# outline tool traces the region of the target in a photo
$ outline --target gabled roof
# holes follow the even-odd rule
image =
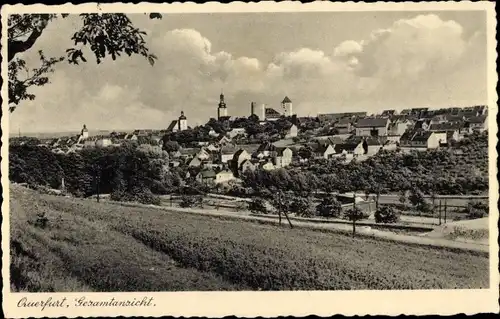
[[[279,117],[282,115],[279,112],[272,108],[265,108],[265,116],[268,117]]]
[[[421,131],[423,132],[419,132],[413,136],[412,141],[427,141],[434,132],[426,131]]]
[[[319,143],[314,143],[310,144],[311,147],[314,153],[320,153],[322,154],[326,152],[326,151],[331,145],[327,143],[323,143],[317,142]]]
[[[287,97],[289,96],[285,96],[285,97],[282,102],[283,103],[292,103],[292,101]]]
[[[208,169],[207,170],[203,170],[198,174],[200,174],[202,178],[215,178],[216,176],[216,174],[214,170]]]
[[[266,143],[262,143],[257,150],[257,152],[272,151],[273,151],[277,148],[273,144],[269,142],[264,142]]]
[[[457,123],[441,123],[439,124],[432,124],[429,129],[431,131],[450,131],[459,130],[461,127],[461,125]]]
[[[361,128],[380,127],[385,127],[389,121],[387,118],[361,118],[363,119],[359,119],[356,125],[356,127]]]
[[[277,155],[278,156],[282,156],[284,151],[287,149],[288,149],[293,152],[291,148],[285,147],[278,147],[278,149],[277,147],[275,151]]]
[[[487,119],[487,117],[485,116],[474,116],[476,117],[472,117],[467,120],[467,122],[471,123],[480,124],[484,123]]]
[[[172,131],[177,124],[178,122],[177,120],[173,120],[170,124],[167,129],[167,131]]]

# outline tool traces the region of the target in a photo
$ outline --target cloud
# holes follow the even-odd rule
[[[419,79],[426,72],[432,72],[450,70],[461,60],[466,48],[466,42],[462,36],[463,31],[461,26],[453,21],[443,21],[435,14],[417,16],[411,19],[398,20],[388,29],[375,30],[368,40],[363,43],[362,49],[350,54],[358,60],[357,72],[361,75],[367,77],[376,77],[393,79],[402,78],[413,80]]]

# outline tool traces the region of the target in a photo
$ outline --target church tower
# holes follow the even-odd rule
[[[223,92],[221,91],[219,104],[218,105],[218,120],[220,121],[222,118],[227,117],[227,109],[225,101]]]
[[[284,115],[287,116],[292,116],[294,115],[292,105],[292,101],[287,97],[289,96],[285,96],[285,97],[281,104],[284,111]]]
[[[84,139],[88,138],[89,135],[88,130],[86,127],[86,125],[84,124],[82,129],[81,132],[81,138]]]
[[[181,131],[186,130],[188,129],[187,120],[186,116],[184,115],[184,111],[181,111],[181,115],[178,120],[178,130]]]

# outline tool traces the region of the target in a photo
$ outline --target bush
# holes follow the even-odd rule
[[[264,214],[268,213],[268,211],[266,203],[263,199],[259,198],[254,198],[249,204],[248,206],[249,210],[253,213],[264,213]]]
[[[129,192],[117,191],[113,191],[110,196],[111,200],[117,201],[138,202],[142,204],[160,205],[161,201],[159,196],[154,194],[147,188],[136,188]]]
[[[197,206],[201,207],[203,202],[203,200],[202,196],[184,195],[181,198],[180,206],[184,208],[194,207]]]
[[[465,210],[465,214],[466,212],[467,219],[473,219],[482,218],[488,215],[489,209],[488,205],[480,202],[469,202],[467,207]]]
[[[341,215],[342,209],[341,203],[334,197],[329,197],[323,198],[323,199],[321,203],[317,205],[316,210],[317,211],[318,215],[325,217],[338,217]]]
[[[354,207],[347,210],[344,215],[343,218],[351,221],[356,221],[364,219],[366,219],[369,217],[369,213],[363,212],[360,208],[356,207]]]
[[[294,199],[293,199],[290,206],[290,211],[294,213],[299,216],[306,217],[311,217],[313,214],[312,204],[312,200],[310,198],[298,197]]]
[[[379,208],[380,209],[375,212],[375,219],[376,223],[395,223],[399,221],[399,215],[397,211],[392,207],[388,206],[386,206]]]

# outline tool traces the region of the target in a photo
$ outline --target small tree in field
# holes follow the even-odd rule
[[[425,201],[425,200],[423,192],[418,189],[413,189],[410,194],[409,199],[413,206],[420,212],[426,212],[430,210],[429,204]]]
[[[292,200],[290,207],[290,211],[294,213],[299,216],[308,217],[312,216],[313,214],[313,206],[312,201],[310,198],[306,197],[296,197],[296,198]]]
[[[352,209],[347,210],[344,217],[349,220],[352,221],[353,229],[353,237],[355,236],[356,228],[356,222],[366,217],[362,210],[357,207],[350,208]]]
[[[399,221],[399,215],[396,210],[393,207],[387,206],[379,208],[374,215],[376,223],[395,223]]]
[[[335,197],[331,196],[324,198],[321,203],[316,206],[316,210],[318,214],[319,215],[325,217],[338,217],[340,216],[342,211],[342,207],[340,203]]]

